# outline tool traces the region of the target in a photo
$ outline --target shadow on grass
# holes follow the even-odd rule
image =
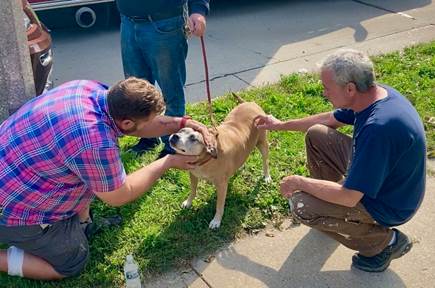
[[[197,204],[195,202],[191,209],[180,209],[175,217],[168,226],[163,229],[157,236],[152,235],[143,240],[137,253],[148,260],[148,266],[153,268],[147,272],[147,277],[151,277],[156,273],[164,272],[170,269],[184,267],[194,258],[216,250],[235,239],[242,230],[242,224],[250,208],[247,198],[253,197],[259,193],[264,186],[263,179],[259,179],[254,187],[246,192],[246,194],[242,194],[234,192],[234,183],[240,175],[238,173],[230,179],[226,201],[224,214],[220,228],[215,230],[209,229],[209,222],[214,218],[216,203],[216,198],[215,187],[207,182],[206,187],[212,190],[212,194],[207,196],[208,200],[201,197],[204,202]],[[199,185],[198,190],[200,196],[201,194],[201,189],[206,185]]]

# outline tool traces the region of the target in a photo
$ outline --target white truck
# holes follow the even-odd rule
[[[95,25],[97,21],[97,17],[100,17],[106,21],[108,21],[111,14],[111,10],[113,9],[114,3],[115,0],[28,0],[32,7],[34,11],[39,11],[57,9],[74,9],[74,17],[77,25],[83,28],[89,28]]]

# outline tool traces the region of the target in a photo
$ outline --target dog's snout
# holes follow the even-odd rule
[[[174,134],[170,137],[169,142],[172,144],[176,144],[178,141],[180,137],[176,134]]]

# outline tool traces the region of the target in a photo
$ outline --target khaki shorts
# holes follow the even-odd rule
[[[55,223],[51,225],[43,225],[44,227],[40,225],[20,226],[9,227],[0,225],[0,243],[18,247],[28,253],[39,257],[45,260],[52,265],[55,270],[60,274],[66,277],[78,275],[84,268],[89,256],[89,248],[87,239],[80,225],[78,214],[72,217]]]

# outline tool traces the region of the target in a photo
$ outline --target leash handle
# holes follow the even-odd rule
[[[211,122],[214,129],[216,130],[216,123],[213,114],[212,103],[211,99],[210,86],[209,74],[206,53],[205,45],[203,36],[200,37],[203,59],[205,71],[206,93],[207,93],[208,101],[209,113]]]

